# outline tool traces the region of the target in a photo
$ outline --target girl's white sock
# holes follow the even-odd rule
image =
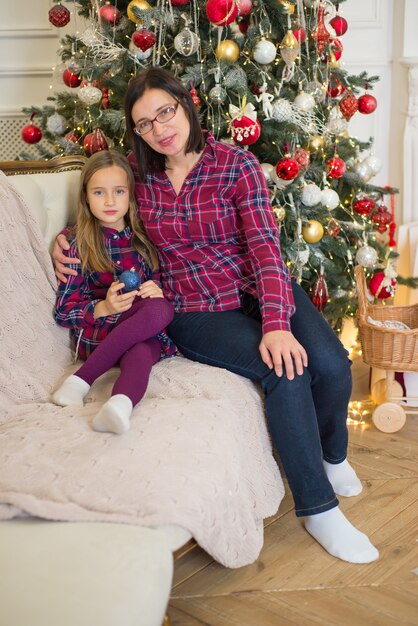
[[[355,528],[347,519],[339,508],[339,506],[322,513],[310,516],[304,518],[304,524],[306,529],[321,545],[328,553],[347,562],[354,563],[369,563],[375,561],[379,556],[379,552],[372,544],[366,535]]]
[[[90,388],[89,384],[79,377],[75,375],[70,375],[54,393],[52,396],[52,401],[59,406],[65,406],[74,405],[83,406],[83,401]]]
[[[325,461],[323,463],[326,474],[336,494],[342,496],[348,497],[355,496],[361,493],[362,489],[362,485],[354,470],[348,462],[346,458],[343,462],[336,464],[331,464]]]
[[[130,418],[133,408],[133,404],[129,397],[123,394],[116,394],[107,401],[93,419],[93,429],[100,432],[111,432],[117,434],[122,434],[128,430],[130,426]]]

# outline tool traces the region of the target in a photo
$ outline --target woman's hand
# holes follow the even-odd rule
[[[308,361],[306,352],[302,345],[299,343],[290,331],[279,331],[267,332],[263,337],[259,347],[260,353],[263,361],[270,369],[274,369],[277,376],[281,377],[283,374],[283,363],[285,368],[287,379],[293,380],[295,367],[297,375],[303,375],[303,367],[307,367]]]
[[[164,296],[162,290],[154,281],[150,280],[141,284],[140,288],[138,293],[141,298],[153,298],[158,297],[163,298]]]
[[[57,277],[61,282],[65,283],[67,282],[66,275],[77,275],[77,271],[67,267],[67,264],[80,263],[80,259],[76,258],[70,258],[64,254],[63,250],[67,250],[70,248],[70,244],[64,234],[59,234],[55,241],[52,253],[52,258],[55,269],[55,273]]]
[[[122,313],[129,310],[131,307],[135,298],[138,294],[137,290],[125,293],[120,291],[124,287],[124,283],[115,280],[110,286],[106,295],[106,299],[101,301],[95,306],[94,313],[95,318],[108,316],[110,315]]]

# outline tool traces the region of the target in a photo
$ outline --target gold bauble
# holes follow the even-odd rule
[[[291,15],[294,13],[295,9],[295,5],[291,2],[288,0],[278,0],[278,2],[282,7],[285,12],[289,15]]]
[[[302,235],[304,240],[308,243],[315,243],[319,242],[322,238],[324,234],[324,229],[321,223],[316,220],[307,220],[302,227]]]
[[[145,0],[132,0],[127,7],[127,15],[129,19],[133,22],[137,24],[141,24],[142,20],[134,15],[132,8],[134,7],[139,10],[144,12],[152,10],[150,4]]]
[[[287,65],[291,65],[296,59],[298,55],[299,51],[299,45],[298,41],[291,30],[288,30],[286,34],[282,40],[279,46],[281,56]]]
[[[240,49],[238,45],[234,41],[226,39],[224,40],[217,46],[215,54],[218,59],[232,63],[237,61],[239,57],[240,53]]]
[[[286,214],[285,208],[281,206],[277,205],[278,206],[273,206],[273,210],[275,217],[278,222],[280,222],[285,218]]]
[[[323,137],[319,135],[315,135],[310,138],[308,142],[308,150],[311,152],[317,151],[323,148],[324,146],[324,139]]]

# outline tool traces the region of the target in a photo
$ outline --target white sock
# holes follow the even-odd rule
[[[331,464],[325,461],[323,461],[325,472],[336,494],[345,497],[355,496],[361,493],[363,487],[361,482],[357,476],[354,470],[348,462],[346,458],[343,462],[336,464]]]
[[[93,419],[93,429],[100,432],[112,432],[116,434],[122,434],[128,430],[129,430],[130,424],[129,420],[133,409],[133,405],[129,397],[123,394],[116,394],[107,401]]]
[[[309,516],[304,518],[304,524],[306,529],[321,545],[329,554],[348,562],[355,563],[369,563],[378,559],[379,553],[366,535],[355,528],[347,519],[339,508],[340,507],[336,507],[320,514]]]
[[[89,384],[79,377],[75,375],[70,375],[52,395],[52,401],[56,404],[62,406],[76,405],[83,406],[83,400],[90,388]]]

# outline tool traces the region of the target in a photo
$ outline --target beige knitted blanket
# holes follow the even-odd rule
[[[2,296],[0,306],[0,520],[27,515],[53,520],[118,522],[143,525],[176,524],[188,529],[200,545],[216,560],[228,567],[238,567],[253,562],[258,556],[263,542],[263,518],[275,513],[283,496],[283,485],[272,455],[259,393],[251,382],[223,370],[191,362],[181,357],[165,360],[154,367],[147,395],[134,411],[130,431],[122,436],[95,433],[90,426],[92,418],[109,394],[117,370],[112,370],[95,383],[83,409],[57,407],[49,402],[50,392],[60,380],[74,370],[68,345],[67,331],[55,325],[52,314],[55,291],[55,279],[49,255],[36,222],[8,179],[0,172],[0,276]]]

